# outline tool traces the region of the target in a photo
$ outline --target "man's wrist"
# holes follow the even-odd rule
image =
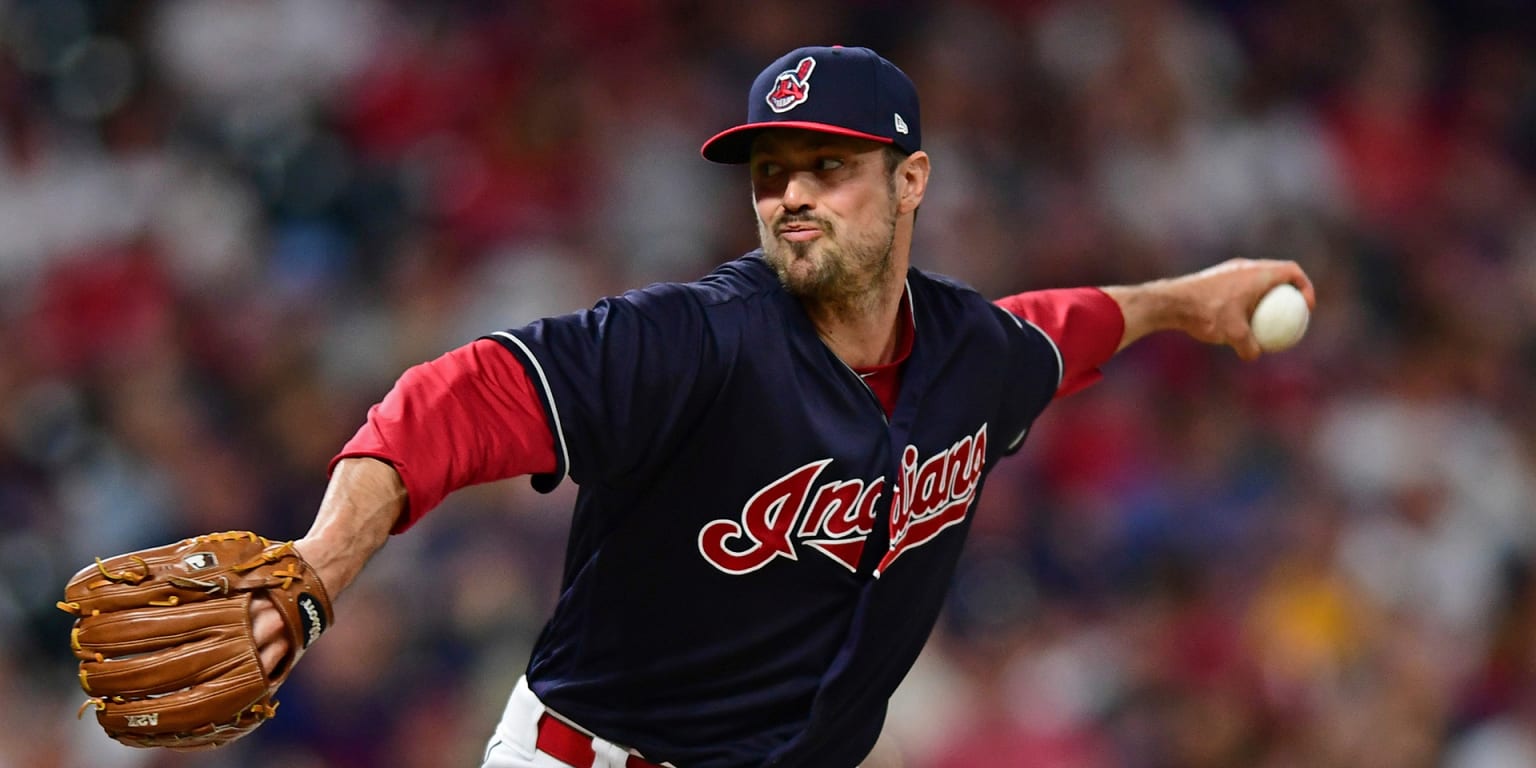
[[[314,523],[309,532],[294,543],[301,557],[318,573],[323,584],[333,599],[353,581],[376,551],[386,542],[391,529],[405,507],[407,496],[403,480],[392,466],[378,459],[358,457],[343,459],[337,463]]]
[[[1124,330],[1118,349],[1123,349],[1141,338],[1156,332],[1183,328],[1189,313],[1187,301],[1174,280],[1164,279],[1135,285],[1121,286],[1106,286],[1101,288],[1120,308],[1124,322]]]

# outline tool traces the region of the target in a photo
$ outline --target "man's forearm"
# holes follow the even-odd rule
[[[407,497],[405,486],[396,470],[387,463],[371,458],[346,458],[337,463],[310,531],[294,544],[304,558],[317,572],[333,599],[356,578],[368,561],[387,540],[390,530],[405,508]]]
[[[1232,259],[1215,266],[1187,275],[1130,286],[1109,286],[1101,289],[1120,306],[1124,319],[1124,331],[1120,344],[1120,350],[1150,334],[1161,331],[1180,331],[1199,341],[1230,346],[1244,359],[1255,359],[1262,353],[1250,326],[1251,314],[1259,300],[1268,290],[1281,283],[1292,283],[1302,291],[1310,307],[1315,305],[1315,295],[1310,279],[1294,261]]]
[[[1117,351],[1122,350],[1143,337],[1159,331],[1181,328],[1179,302],[1170,290],[1166,279],[1154,282],[1130,286],[1106,286],[1101,289],[1120,306],[1124,320],[1124,329]]]

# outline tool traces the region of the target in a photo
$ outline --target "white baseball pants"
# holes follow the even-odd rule
[[[488,743],[482,768],[573,768],[567,764],[537,749],[538,724],[547,709],[527,684],[526,677],[521,677],[513,690],[503,715]],[[596,757],[590,768],[624,768],[630,753],[627,749],[593,736],[592,747]]]

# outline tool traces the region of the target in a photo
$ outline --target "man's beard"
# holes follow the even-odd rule
[[[771,226],[759,220],[759,236],[766,260],[775,271],[787,291],[804,301],[812,301],[835,311],[859,312],[876,306],[880,297],[880,290],[887,284],[892,266],[892,254],[898,213],[893,203],[884,227],[870,232],[859,238],[840,243],[836,242],[836,231],[832,223],[808,214],[786,214]],[[820,229],[822,236],[810,241],[784,241],[774,234],[774,228],[788,222],[812,223]],[[813,259],[813,252],[819,249],[819,259]]]

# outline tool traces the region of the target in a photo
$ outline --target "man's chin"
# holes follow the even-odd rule
[[[815,262],[815,254],[808,248],[794,247],[789,243],[778,241],[772,249],[765,248],[765,255],[770,265],[781,274],[786,274],[792,271],[801,272],[811,268]]]
[[[770,262],[784,287],[791,293],[798,296],[813,295],[819,292],[823,277],[819,265],[814,256],[785,253]]]

